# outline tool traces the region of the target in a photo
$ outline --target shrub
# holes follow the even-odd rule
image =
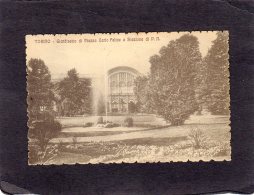
[[[103,127],[108,128],[110,128],[119,127],[120,125],[116,123],[108,123]]]
[[[202,147],[204,147],[204,146],[206,139],[206,138],[203,132],[199,129],[191,129],[188,135],[188,137],[189,137],[193,147],[196,149],[198,149]]]
[[[36,120],[30,120],[29,127],[29,132],[28,136],[32,139],[29,142],[29,163],[37,162],[39,163],[43,163],[50,159],[56,155],[57,155],[58,150],[56,146],[51,144],[52,145],[49,144],[50,140],[57,136],[61,129],[62,128],[60,123],[54,119],[54,116],[49,112],[43,112],[38,115]]]
[[[46,163],[52,159],[59,154],[59,147],[56,143],[55,145],[49,144],[46,147],[44,151],[37,145],[35,145],[29,144],[29,164],[42,164]]]
[[[128,105],[128,109],[130,113],[134,113],[136,110],[136,106],[134,102],[130,102]]]
[[[93,123],[92,122],[88,122],[86,123],[85,123],[83,127],[89,127],[93,126]]]
[[[97,124],[103,124],[103,117],[101,115],[99,118],[98,116]]]
[[[125,118],[124,122],[124,126],[129,127],[133,127],[133,121],[132,117],[129,117]]]
[[[64,150],[65,147],[63,142],[60,140],[58,145],[58,149],[60,152]]]
[[[30,130],[30,135],[37,140],[38,145],[41,149],[43,151],[45,150],[48,144],[51,139],[57,136],[57,135],[61,130],[61,124],[57,121],[50,119],[44,119],[46,120],[42,120],[34,121]]]

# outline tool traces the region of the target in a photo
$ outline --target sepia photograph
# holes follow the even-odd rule
[[[28,165],[44,165],[116,163],[156,163],[198,161],[231,161],[230,96],[229,57],[229,31],[194,31],[192,32],[106,33],[86,34],[26,35],[27,92],[28,160]]]

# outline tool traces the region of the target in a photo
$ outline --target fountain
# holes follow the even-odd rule
[[[107,77],[105,76],[96,76],[98,77],[93,77],[91,81],[92,89],[92,123],[93,121],[94,125],[98,125],[97,124],[99,117],[104,117],[105,115],[104,121],[108,121],[107,110]],[[84,124],[85,122],[85,117],[84,119]]]

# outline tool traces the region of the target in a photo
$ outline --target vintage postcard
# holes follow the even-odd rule
[[[28,116],[28,149],[29,165],[72,164],[123,163],[143,163],[201,161],[230,161],[231,157],[229,64],[228,43],[229,31],[202,31],[200,32],[174,32],[82,34],[32,35],[26,35],[27,90]]]

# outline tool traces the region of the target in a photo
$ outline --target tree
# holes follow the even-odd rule
[[[61,130],[61,124],[57,121],[54,118],[50,113],[46,112],[44,112],[43,115],[44,115],[43,120],[38,120],[33,122],[31,126],[30,137],[36,139],[37,142],[39,147],[40,147],[41,151],[45,151],[48,144],[50,140],[56,136]]]
[[[47,66],[45,64],[41,59],[30,59],[28,63],[27,70],[27,86],[28,96],[27,98],[28,106],[29,122],[32,122],[34,120],[41,119],[41,113],[45,111],[53,112],[53,105],[54,95],[52,91],[53,86],[51,82],[51,76]]]
[[[54,137],[61,131],[61,127],[60,123],[54,120],[53,106],[53,102],[55,99],[53,91],[52,92],[53,86],[51,82],[51,76],[47,66],[45,64],[41,59],[30,59],[28,63],[27,70],[27,87],[28,95],[27,100],[28,104],[29,130],[28,134],[29,138],[29,163],[36,162],[43,162],[46,158],[47,160],[52,153],[53,150],[49,151],[48,144],[50,140]]]
[[[29,129],[29,138],[33,140],[29,142],[29,163],[33,164],[36,163],[44,163],[48,160],[54,158],[57,154],[57,148],[53,147],[49,144],[50,140],[57,136],[58,134],[61,130],[61,125],[58,121],[54,120],[54,118],[51,114],[47,112],[43,112],[43,120],[37,120],[32,122]]]
[[[191,114],[195,112],[198,108],[195,95],[195,80],[197,73],[198,66],[200,66],[202,58],[199,49],[199,42],[195,36],[186,34],[174,41],[170,41],[170,42],[166,47],[162,47],[159,53],[159,55],[155,55],[150,58],[151,68],[150,67],[151,73],[148,85],[147,92],[151,106],[156,113],[162,116],[173,125],[181,125]]]
[[[136,97],[137,101],[136,106],[136,111],[139,112],[145,113],[149,113],[150,109],[149,105],[148,90],[149,90],[148,85],[149,78],[146,76],[139,76],[135,79],[134,84],[134,93]]]
[[[72,69],[68,71],[67,76],[61,81],[60,81],[58,89],[61,98],[61,102],[64,102],[66,105],[64,113],[70,115],[82,114],[91,112],[91,83],[90,79],[80,79],[76,70],[77,69]]]
[[[228,49],[228,32],[218,32],[217,37],[214,41],[213,44],[204,60],[207,66],[207,78],[206,82],[208,94],[207,96],[208,110],[213,114],[229,114],[229,101],[230,103],[229,94],[229,65],[228,58],[229,60]]]
[[[207,93],[208,95],[207,86],[207,81],[206,83],[207,77],[207,64],[206,64],[203,59],[199,66],[197,66],[197,73],[195,77],[195,93],[196,99],[198,106],[198,112],[197,114],[201,115],[203,108],[207,106]]]
[[[128,109],[129,113],[134,113],[136,111],[136,107],[135,103],[131,101],[131,102],[128,103]]]

